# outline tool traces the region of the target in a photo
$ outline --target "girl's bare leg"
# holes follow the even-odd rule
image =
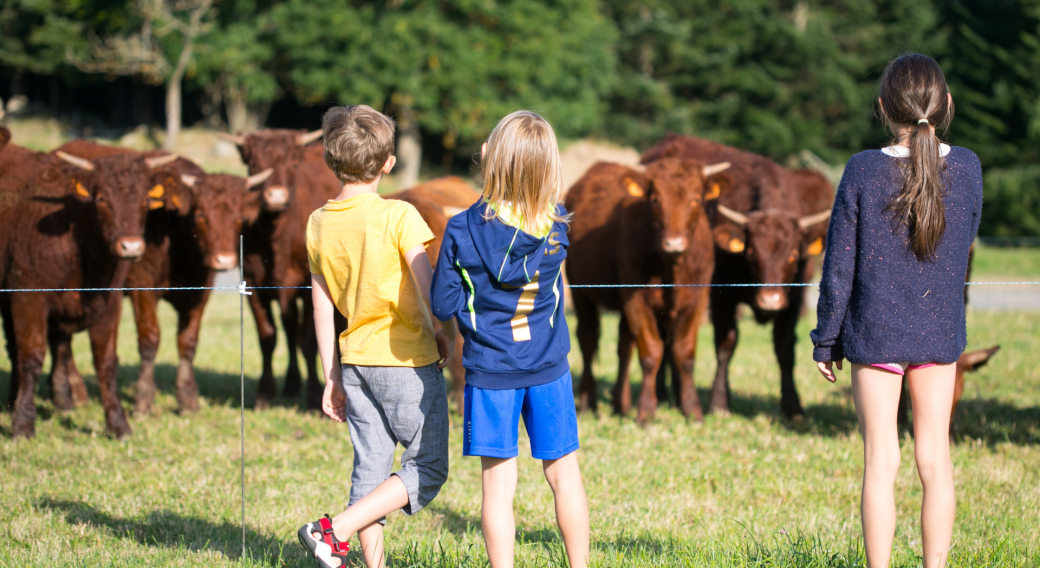
[[[912,402],[916,464],[923,488],[923,499],[921,517],[924,563],[924,568],[942,568],[946,565],[951,543],[955,510],[955,497],[949,441],[949,423],[955,385],[956,371],[954,363],[907,371],[907,378]]]
[[[491,568],[512,568],[514,564],[515,524],[513,513],[513,504],[517,483],[517,458],[502,459],[498,458],[481,457],[482,473],[482,507],[481,524]]]
[[[852,387],[856,410],[864,445],[864,471],[861,510],[866,556],[868,568],[885,568],[889,565],[896,524],[894,493],[894,484],[900,461],[900,452],[897,421],[897,412],[902,380],[900,375],[867,366],[855,364],[852,368]]]
[[[543,461],[543,469],[547,480],[554,494],[555,510],[559,527],[561,532],[571,568],[585,568],[588,562],[590,549],[590,534],[588,506],[576,452],[573,452],[559,459]]]

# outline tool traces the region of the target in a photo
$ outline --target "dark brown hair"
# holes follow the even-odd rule
[[[394,151],[395,121],[389,117],[366,105],[348,105],[329,109],[323,116],[322,123],[325,162],[343,184],[369,183],[377,179],[384,164]]]
[[[946,224],[942,194],[946,161],[941,155],[939,134],[945,131],[953,117],[953,108],[948,98],[949,91],[942,69],[932,58],[919,54],[911,53],[900,56],[889,63],[881,79],[879,88],[880,114],[893,128],[909,127],[909,159],[900,161],[904,179],[904,186],[888,206],[895,212],[895,224],[907,227],[909,247],[920,260],[932,259],[944,233]],[[896,130],[894,144],[902,143]]]

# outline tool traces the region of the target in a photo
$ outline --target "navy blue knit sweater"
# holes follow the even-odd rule
[[[894,212],[886,208],[893,196],[901,190],[903,183],[897,159],[877,150],[861,152],[850,159],[838,189],[829,226],[817,314],[817,328],[811,332],[815,361],[837,361],[844,358],[857,364],[955,362],[966,346],[966,326],[963,294],[970,247],[978,230],[982,205],[982,178],[979,160],[972,151],[954,146],[946,156],[947,169],[943,192],[947,228],[933,260],[920,262],[909,249],[906,229],[893,226]]]

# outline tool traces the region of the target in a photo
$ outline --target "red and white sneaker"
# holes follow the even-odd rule
[[[347,557],[350,547],[348,542],[342,542],[337,539],[333,531],[331,518],[326,514],[324,518],[314,522],[303,525],[298,532],[298,537],[301,544],[314,559],[318,568],[340,568],[346,565]]]

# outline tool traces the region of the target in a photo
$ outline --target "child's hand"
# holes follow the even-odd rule
[[[832,365],[836,364],[837,370],[842,370],[842,360],[836,361],[818,362],[817,364],[818,368],[825,378],[832,383],[836,383],[836,377],[832,369]]]
[[[456,343],[456,337],[450,337],[442,330],[436,332],[435,337],[439,354],[441,358],[437,365],[437,369],[443,369],[448,365],[452,356],[454,355]]]
[[[346,407],[347,401],[345,391],[337,376],[326,382],[322,402],[322,409],[325,414],[335,421],[341,423],[346,421]]]

